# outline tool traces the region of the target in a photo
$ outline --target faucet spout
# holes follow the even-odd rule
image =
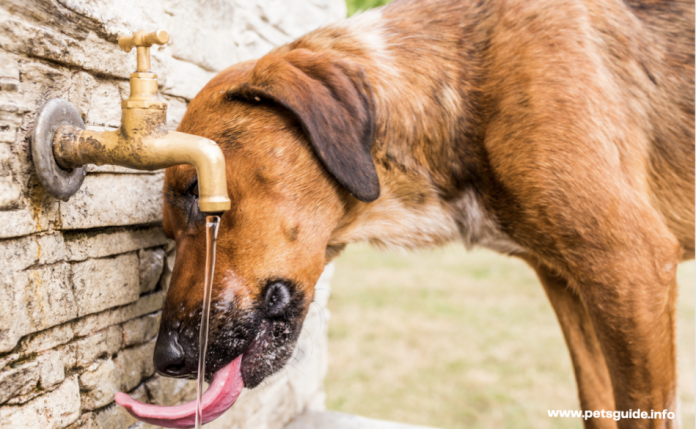
[[[231,204],[228,198],[224,157],[221,148],[213,141],[202,137],[174,131],[167,131],[164,126],[158,127],[145,134],[128,135],[123,127],[113,131],[100,131],[85,130],[65,124],[56,131],[54,142],[53,152],[58,165],[68,170],[87,164],[104,165],[117,165],[135,169],[151,171],[181,164],[189,164],[195,167],[198,175],[199,197],[198,201],[200,210],[207,213],[216,213],[228,210]]]
[[[211,140],[188,134],[168,130],[166,124],[167,104],[159,99],[157,75],[150,72],[150,47],[154,44],[166,44],[170,35],[162,29],[151,33],[139,31],[119,39],[119,45],[128,52],[136,46],[138,54],[138,65],[130,80],[131,93],[128,99],[122,101],[122,124],[116,131],[100,131],[86,130],[83,121],[75,108],[65,100],[57,99],[50,100],[38,115],[32,137],[32,154],[39,178],[47,191],[58,198],[67,199],[80,188],[86,171],[81,167],[87,164],[103,165],[108,164],[150,171],[182,164],[191,164],[197,169],[199,192],[199,209],[205,213],[219,213],[230,209],[231,203],[228,197],[224,156],[219,146]]]

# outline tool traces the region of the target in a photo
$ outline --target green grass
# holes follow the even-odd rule
[[[352,16],[354,14],[359,11],[377,7],[381,6],[390,2],[392,0],[346,0],[348,16]]]
[[[338,259],[329,308],[332,317],[329,329],[330,360],[326,386],[328,408],[377,418],[445,428],[582,428],[580,421],[548,418],[546,409],[579,409],[569,356],[553,312],[533,272],[523,262],[486,251],[465,252],[460,246],[416,254],[383,254],[366,246],[353,246]],[[680,382],[683,427],[694,427],[694,263],[681,265],[679,272],[680,291],[678,344],[680,351]]]

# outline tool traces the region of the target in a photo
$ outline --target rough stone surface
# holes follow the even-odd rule
[[[75,354],[75,366],[84,368],[89,367],[92,363],[98,359],[108,358],[115,354],[121,347],[123,338],[121,330],[119,326],[111,326],[86,338],[74,342]]]
[[[71,267],[64,263],[60,263],[40,267],[27,272],[27,283],[25,290],[26,313],[30,321],[30,325],[38,330],[53,326],[77,317],[77,309],[74,295],[70,285],[70,279]]]
[[[163,175],[131,175],[97,174],[87,176],[80,190],[66,202],[60,202],[61,228],[66,229],[80,229],[111,226],[143,224],[161,221]]]
[[[7,402],[10,398],[25,395],[31,391],[39,380],[40,376],[40,368],[37,362],[31,362],[26,364],[0,372],[0,404]]]
[[[138,299],[140,290],[138,274],[138,259],[136,253],[130,253],[111,258],[93,259],[78,263],[73,265],[73,283],[77,304],[78,312],[80,316],[97,312],[104,309],[133,302]]]
[[[80,414],[80,394],[77,380],[74,376],[65,380],[58,389],[38,397],[22,406],[0,406],[0,427],[16,429],[56,429],[63,428],[77,420]]]
[[[154,369],[152,357],[154,351],[155,341],[151,341],[143,345],[125,349],[119,353],[115,361],[118,366],[122,369],[124,375],[122,381],[125,390],[129,391],[138,385],[140,381],[154,374]]]
[[[36,221],[33,217],[31,212],[27,210],[19,209],[20,210],[0,211],[0,238],[6,238],[23,236],[35,232],[39,229]]]
[[[87,231],[71,231],[64,234],[66,250],[69,260],[74,261],[79,261],[91,258],[99,258],[134,251],[143,248],[163,245],[169,242],[160,227],[140,227],[138,228],[113,228],[105,231],[101,230],[97,232]]]
[[[74,332],[72,324],[68,323],[27,336],[22,339],[17,348],[18,351],[25,355],[33,353],[40,352],[51,349],[68,342],[74,337]]]
[[[118,406],[115,403],[94,414],[94,429],[131,428],[138,421],[133,417],[122,407]],[[147,395],[145,387],[141,385],[137,389],[128,393],[135,399],[143,402],[147,402]]]
[[[86,335],[112,325],[118,324],[149,313],[155,312],[160,310],[164,301],[164,292],[156,292],[151,294],[144,296],[134,303],[126,306],[105,311],[97,314],[89,315],[76,321],[73,325],[75,335],[81,336]]]
[[[140,294],[152,291],[157,285],[162,274],[165,255],[164,249],[158,248],[156,249],[143,249],[138,252],[139,262],[139,276]]]
[[[134,319],[123,324],[123,336],[124,346],[129,346],[143,343],[150,340],[156,336],[158,332],[161,317],[161,313],[157,313]]]
[[[40,372],[40,377],[41,387],[44,389],[51,389],[65,379],[65,371],[61,351],[52,351],[43,355],[37,359],[41,367]]]
[[[110,359],[99,363],[95,363],[86,371],[80,375],[81,405],[83,410],[93,410],[107,405],[113,401],[115,393],[122,390],[124,385],[122,380],[124,379],[123,369],[112,360]]]
[[[159,77],[160,97],[168,103],[168,127],[177,128],[190,100],[218,72],[236,62],[258,57],[280,44],[345,15],[344,0],[124,0],[120,1],[70,0],[2,0],[0,6],[0,273],[0,427],[20,428],[121,429],[152,427],[138,422],[112,401],[115,391],[127,390],[143,401],[170,405],[194,399],[195,383],[153,376],[152,356],[163,304],[176,256],[174,242],[164,236],[161,226],[163,173],[139,171],[117,166],[88,166],[84,185],[71,199],[62,202],[46,193],[38,180],[31,157],[31,134],[38,109],[57,96],[72,103],[90,129],[105,130],[120,126],[120,101],[129,95],[128,77],[135,69],[135,52],[125,53],[117,47],[118,36],[133,30],[165,28],[172,34],[169,45],[152,47],[152,69]],[[325,364],[322,322],[312,309],[305,326],[313,341],[302,336],[296,361],[303,363],[301,376],[289,369],[268,380],[263,388],[246,392],[223,420],[240,428],[279,429],[299,412],[323,405],[322,382]]]
[[[196,382],[191,380],[163,377],[157,374],[144,384],[154,404],[169,406],[178,404],[195,399],[196,395]]]

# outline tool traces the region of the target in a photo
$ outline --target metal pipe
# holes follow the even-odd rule
[[[131,93],[128,99],[122,101],[122,124],[116,131],[96,131],[86,130],[75,108],[64,100],[56,99],[49,101],[39,115],[32,139],[32,151],[39,178],[48,192],[59,198],[65,199],[77,192],[83,180],[84,170],[80,168],[87,164],[103,165],[108,164],[150,171],[182,164],[189,164],[195,167],[198,175],[199,197],[198,201],[201,212],[216,213],[228,210],[232,206],[228,197],[224,156],[221,149],[215,142],[201,137],[168,130],[166,126],[166,114],[167,104],[159,99],[157,76],[150,72],[150,45],[167,43],[169,36],[163,29],[150,33],[139,31],[119,39],[119,46],[128,51],[137,48],[137,71],[131,74],[130,85]]]
[[[117,130],[100,132],[81,129],[66,125],[57,129],[54,141],[54,155],[59,165],[66,169],[72,169],[86,164],[105,165],[117,165],[135,169],[151,171],[182,164],[189,164],[195,167],[198,175],[199,196],[198,201],[201,212],[212,213],[222,212],[230,209],[230,201],[228,197],[224,157],[221,149],[214,141],[198,136],[167,130],[163,126],[132,135],[126,134],[122,128]]]

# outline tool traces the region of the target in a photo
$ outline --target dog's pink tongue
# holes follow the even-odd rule
[[[203,394],[202,401],[203,424],[210,422],[220,416],[232,406],[239,396],[244,386],[241,373],[241,355],[232,362],[218,371],[215,375],[207,391]],[[196,401],[192,401],[182,405],[174,406],[162,406],[146,404],[136,401],[125,393],[120,392],[115,395],[116,402],[127,409],[129,413],[138,419],[147,423],[172,428],[188,428],[193,427],[195,423]]]

